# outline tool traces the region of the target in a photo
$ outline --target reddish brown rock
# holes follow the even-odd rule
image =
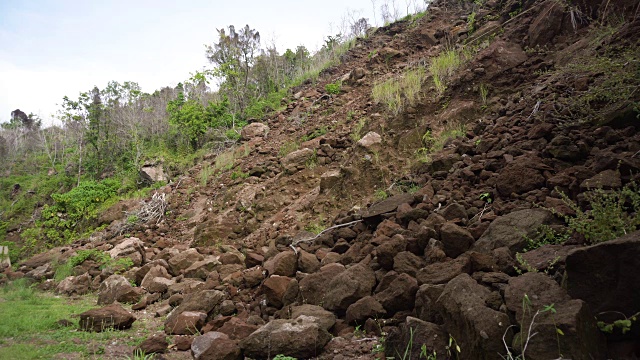
[[[131,327],[136,318],[122,307],[118,304],[113,304],[102,308],[90,310],[80,314],[80,318],[79,325],[81,330],[100,332],[107,329],[123,330]]]

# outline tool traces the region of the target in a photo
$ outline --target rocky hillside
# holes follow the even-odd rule
[[[210,155],[142,204],[121,202],[99,219],[107,227],[86,240],[27,259],[16,270],[6,269],[4,281],[26,276],[39,282],[41,288],[72,296],[97,291],[100,308],[80,315],[80,326],[85,329],[126,328],[144,314],[154,314],[165,326],[139,346],[147,353],[158,352],[168,359],[268,359],[280,354],[300,358],[339,359],[413,358],[444,359],[633,359],[640,355],[640,328],[636,320],[640,307],[640,282],[634,274],[640,267],[640,193],[640,135],[637,128],[640,99],[640,22],[637,2],[628,0],[563,2],[546,0],[490,1],[480,2],[434,1],[424,16],[410,17],[378,29],[357,40],[338,65],[325,70],[318,79],[293,90],[286,109],[245,126],[239,147]],[[57,283],[53,278],[57,266],[73,259],[73,275]],[[159,211],[165,215],[141,225],[131,225],[128,216]],[[97,255],[103,252],[131,268],[105,267]]]

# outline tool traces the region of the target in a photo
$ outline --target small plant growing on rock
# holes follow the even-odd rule
[[[611,240],[634,231],[640,227],[640,190],[635,182],[631,182],[618,190],[608,191],[597,189],[584,193],[588,210],[584,210],[563,193],[562,197],[565,203],[575,212],[575,216],[564,216],[564,219],[572,230],[579,234],[583,235],[588,243],[593,244]]]

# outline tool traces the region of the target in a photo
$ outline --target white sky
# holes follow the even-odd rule
[[[342,18],[350,11],[369,19],[370,24],[381,23],[373,19],[373,3],[376,3],[376,15],[383,0],[335,0],[313,1],[291,0],[272,1],[136,0],[81,1],[77,0],[0,0],[0,122],[8,121],[11,111],[18,108],[27,113],[32,112],[40,115],[47,123],[65,94],[75,100],[80,92],[90,90],[94,85],[103,88],[110,80],[138,82],[144,91],[151,92],[164,86],[173,85],[188,78],[190,73],[207,66],[204,44],[211,44],[217,40],[216,29],[234,25],[239,28],[247,24],[260,32],[263,44],[274,39],[279,52],[304,44],[311,51],[318,49],[327,35],[339,33]],[[396,6],[404,15],[406,5],[416,1],[396,0]]]

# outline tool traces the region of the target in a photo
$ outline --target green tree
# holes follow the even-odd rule
[[[248,90],[250,70],[260,49],[260,33],[247,25],[238,32],[233,25],[229,25],[228,30],[222,29],[218,29],[219,41],[211,46],[207,46],[206,55],[210,62],[216,66],[216,76],[223,80],[220,89],[228,95],[237,113],[242,113],[246,105],[251,94]]]

